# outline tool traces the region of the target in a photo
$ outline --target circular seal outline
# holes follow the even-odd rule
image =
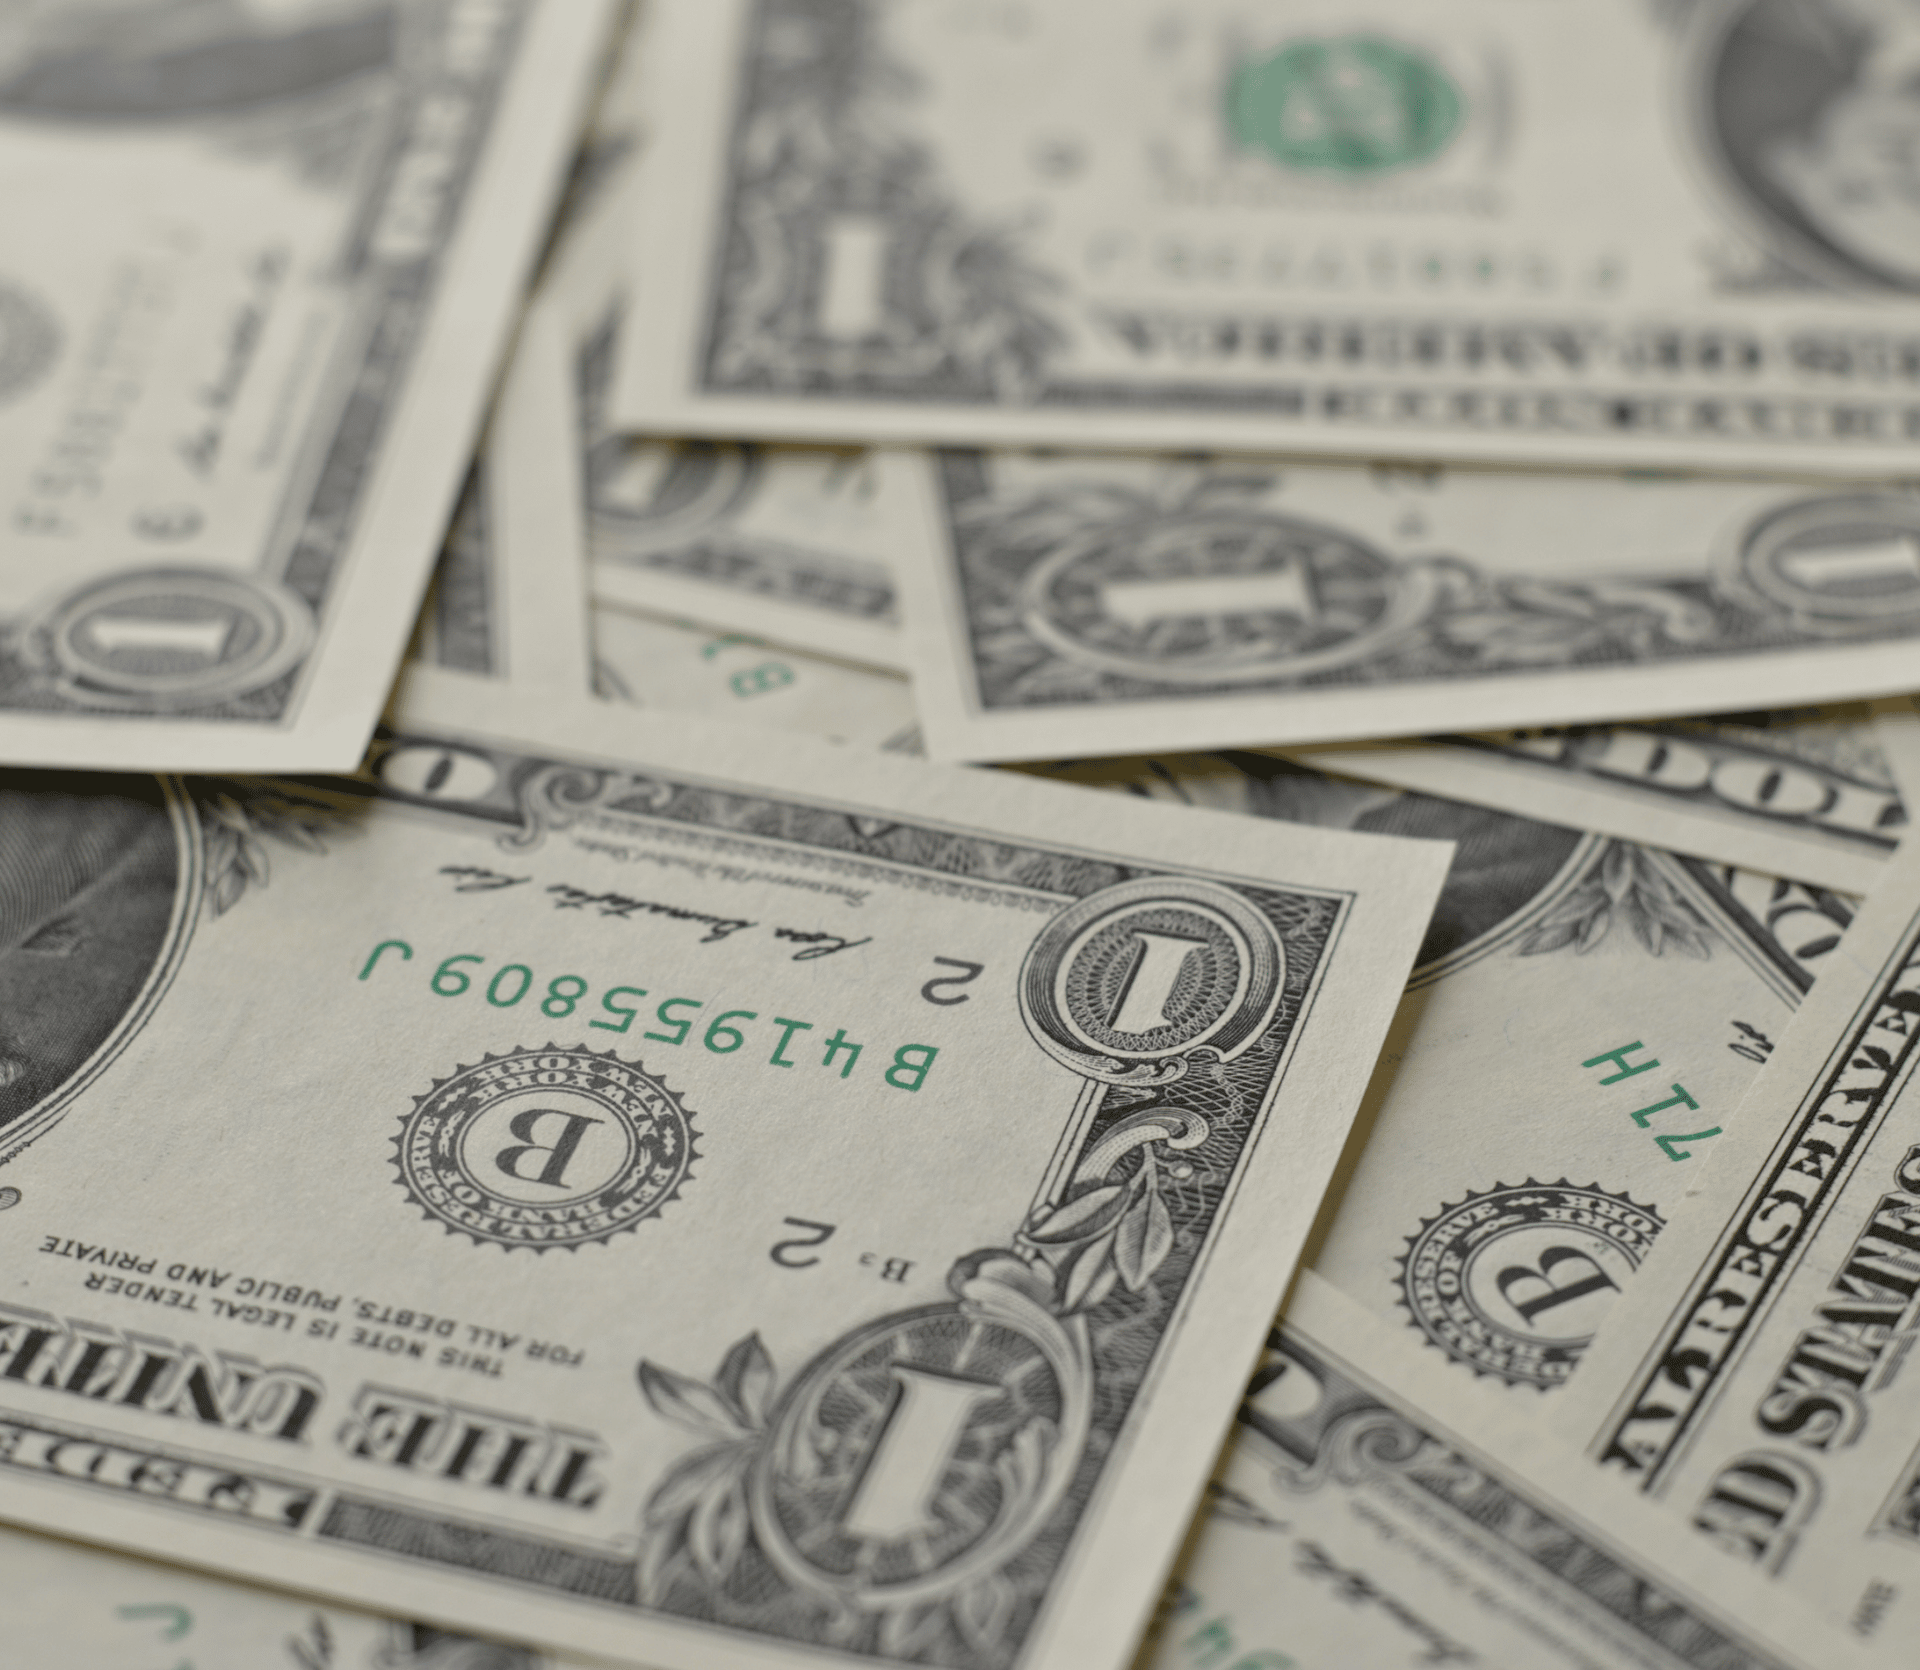
[[[1296,536],[1336,540],[1356,548],[1381,564],[1382,611],[1375,624],[1342,642],[1294,655],[1235,665],[1217,662],[1175,665],[1092,646],[1057,622],[1046,597],[1057,577],[1111,540],[1112,529],[1093,529],[1065,538],[1022,578],[1018,600],[1023,625],[1035,638],[1066,659],[1120,676],[1169,686],[1250,685],[1302,678],[1362,661],[1413,629],[1432,609],[1439,595],[1439,576],[1428,567],[1396,561],[1345,530],[1291,516],[1232,517],[1237,521],[1271,523]],[[1230,518],[1215,511],[1195,520],[1216,523]]]
[[[1864,596],[1854,599],[1811,589],[1791,577],[1778,563],[1779,552],[1787,543],[1808,533],[1838,526],[1880,526],[1920,542],[1920,494],[1867,491],[1803,497],[1767,509],[1744,523],[1731,540],[1720,565],[1728,581],[1770,613],[1784,613],[1803,629],[1836,636],[1869,628],[1885,629],[1891,623],[1920,621],[1920,584],[1916,584],[1904,605],[1897,596]]]
[[[752,495],[764,472],[764,461],[757,445],[729,442],[674,443],[650,504],[634,507],[603,499],[595,503],[593,521],[617,540],[621,556],[646,555],[677,549],[739,508]],[[602,474],[613,474],[636,443],[625,437],[616,437],[612,468],[603,463]]]
[[[763,1548],[776,1568],[790,1580],[845,1605],[876,1611],[938,1598],[1001,1566],[1045,1524],[1070,1486],[1086,1435],[1091,1406],[1076,1394],[1086,1375],[1073,1359],[1075,1335],[1032,1326],[1033,1319],[997,1307],[983,1314],[964,1303],[930,1305],[886,1315],[851,1331],[815,1355],[786,1390],[768,1423],[768,1438],[757,1453],[748,1478],[749,1510]],[[1023,1500],[1011,1499],[971,1546],[958,1550],[947,1563],[917,1577],[876,1584],[829,1573],[808,1559],[781,1519],[775,1499],[777,1473],[784,1468],[800,1477],[819,1461],[807,1453],[806,1435],[838,1377],[883,1339],[923,1324],[956,1323],[989,1323],[1023,1337],[1053,1377],[1062,1405],[1061,1427],[1041,1475]]]
[[[495,1245],[507,1253],[524,1247],[540,1253],[559,1248],[574,1252],[587,1245],[608,1243],[615,1234],[636,1231],[640,1223],[660,1215],[692,1177],[692,1162],[700,1158],[694,1114],[660,1077],[610,1051],[552,1043],[542,1047],[524,1046],[497,1054],[487,1051],[477,1063],[462,1064],[415,1099],[392,1142],[395,1182],[429,1222],[439,1223],[448,1235],[464,1235],[478,1245]],[[467,1221],[441,1209],[430,1196],[415,1166],[423,1126],[444,1121],[426,1141],[428,1168],[441,1189],[451,1194],[456,1185],[487,1198],[495,1220],[503,1219],[507,1211],[527,1211],[527,1202],[503,1195],[489,1195],[465,1164],[459,1148],[462,1131],[493,1104],[445,1108],[463,1095],[477,1075],[505,1063],[542,1060],[558,1056],[583,1065],[579,1070],[609,1080],[601,1065],[611,1063],[621,1074],[639,1080],[657,1104],[643,1111],[657,1119],[665,1107],[678,1134],[678,1155],[671,1180],[636,1208],[592,1232],[533,1239],[489,1231],[487,1224]],[[630,1107],[604,1089],[585,1085],[554,1086],[601,1105],[622,1121],[630,1154],[617,1183],[598,1190],[601,1201],[648,1168]],[[487,1208],[468,1206],[472,1216],[486,1217]]]
[[[1054,1057],[1083,1075],[1105,1061],[1142,1065],[1212,1048],[1226,1061],[1245,1051],[1269,1026],[1282,999],[1287,962],[1285,946],[1272,922],[1231,889],[1192,877],[1146,877],[1100,889],[1076,902],[1048,923],[1031,945],[1022,966],[1017,989],[1021,1013],[1031,1035]],[[1075,951],[1111,920],[1155,905],[1191,909],[1231,928],[1230,940],[1246,959],[1236,981],[1235,1000],[1216,1021],[1170,1048],[1134,1052],[1088,1039],[1062,1005],[1061,987]]]
[[[1453,1252],[1464,1267],[1458,1240],[1470,1234],[1475,1247],[1511,1231],[1557,1221],[1546,1216],[1547,1210],[1584,1205],[1612,1225],[1637,1231],[1630,1239],[1616,1233],[1607,1238],[1637,1269],[1666,1222],[1655,1209],[1594,1184],[1574,1185],[1565,1177],[1553,1183],[1496,1184],[1489,1190],[1467,1192],[1459,1202],[1444,1203],[1434,1217],[1422,1219],[1420,1230],[1406,1239],[1406,1251],[1397,1258],[1396,1301],[1428,1344],[1475,1373],[1513,1386],[1528,1385],[1544,1393],[1562,1384],[1591,1338],[1544,1347],[1479,1312],[1463,1283],[1454,1298],[1488,1335],[1508,1339],[1535,1355],[1544,1367],[1562,1372],[1535,1374],[1513,1371],[1506,1359],[1489,1350],[1477,1355],[1460,1342],[1460,1329],[1425,1302],[1427,1260],[1440,1248]],[[1571,1222],[1570,1227],[1598,1233],[1592,1225]],[[1645,1220],[1650,1229],[1632,1224],[1634,1218]],[[1527,1201],[1526,1196],[1561,1198]]]
[[[28,627],[26,634],[52,664],[64,693],[88,706],[171,711],[190,709],[245,695],[268,686],[300,665],[317,637],[316,621],[306,601],[284,586],[232,571],[182,566],[163,566],[120,571],[89,582],[59,598]],[[193,600],[248,615],[261,633],[261,645],[243,661],[184,673],[143,676],[121,672],[88,655],[76,638],[87,616],[120,603],[135,605],[156,598]]]

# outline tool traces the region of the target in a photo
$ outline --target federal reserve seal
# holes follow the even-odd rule
[[[1411,1237],[1401,1263],[1400,1300],[1415,1327],[1454,1361],[1511,1384],[1550,1390],[1568,1378],[1603,1317],[1649,1250],[1664,1222],[1654,1211],[1594,1186],[1577,1187],[1564,1180],[1548,1185],[1499,1186],[1446,1207]]]
[[[658,1213],[676,1196],[696,1155],[691,1117],[675,1094],[642,1067],[587,1048],[552,1046],[516,1050],[461,1069],[416,1100],[395,1142],[398,1180],[426,1216],[477,1242],[540,1250],[602,1242]]]
[[[1442,152],[1460,131],[1466,109],[1461,92],[1433,58],[1418,49],[1374,34],[1355,34],[1338,37],[1296,39],[1266,58],[1244,64],[1228,84],[1225,115],[1231,136],[1246,148],[1262,150],[1284,167],[1358,176],[1378,174],[1427,161]]]

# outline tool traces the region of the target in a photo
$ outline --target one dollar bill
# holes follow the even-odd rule
[[[1912,1090],[1920,1012],[1920,855],[1909,846],[1896,857],[1748,1096],[1714,1166],[1703,1173],[1624,1303],[1609,1316],[1559,1418],[1606,1469],[1664,1506],[1677,1526],[1826,1611],[1893,1663],[1908,1663],[1920,1546],[1920,1400],[1909,1353],[1920,1308],[1920,1103]],[[1606,1068],[1622,1085],[1652,1082],[1642,1050],[1623,1050]]]
[[[1120,1666],[1130,1654],[1341,1147],[1446,866],[1445,846],[1220,818],[590,704],[545,708],[508,687],[416,671],[361,780],[329,786],[242,779],[6,785],[0,823],[9,872],[0,1099],[8,1286],[0,1327],[0,1515],[436,1623],[674,1667],[933,1655],[958,1666]]]
[[[1423,1361],[1324,1283],[1305,1274],[1270,1340],[1149,1656],[1147,1670],[1286,1670],[1363,1664],[1374,1670],[1483,1665],[1549,1670],[1839,1670],[1868,1661],[1808,1608],[1749,1574],[1729,1570],[1653,1508],[1598,1489],[1576,1453],[1496,1417],[1425,1372]]]
[[[9,207],[0,246],[0,761],[119,769],[353,770],[385,702],[472,446],[519,289],[553,200],[611,10],[604,0],[451,0],[439,5],[106,5],[35,7],[0,34],[0,192]]]
[[[1590,1343],[1614,1307],[1629,1303],[1637,1273],[1736,1119],[1742,1096],[1832,957],[1853,914],[1852,902],[1824,890],[1450,799],[1332,777],[1284,760],[1249,754],[1092,763],[1065,774],[1153,798],[1323,827],[1453,840],[1456,857],[1305,1259],[1312,1271],[1426,1351],[1428,1383],[1456,1382],[1473,1398],[1527,1420],[1579,1372]],[[1610,1056],[1626,1043],[1653,1069],[1612,1083]]]
[[[1334,0],[1061,0],[1043,7],[950,6],[858,0],[668,0],[656,21],[665,62],[631,271],[639,306],[617,403],[621,422],[649,432],[1006,444],[1263,448],[1355,455],[1906,472],[1920,427],[1920,363],[1909,305],[1920,286],[1920,215],[1913,187],[1915,19],[1905,5],[1857,0],[1556,0],[1530,5],[1379,0],[1360,14]]]
[[[1841,488],[1789,482],[1289,464],[1279,460],[953,451],[887,454],[885,497],[905,515],[897,560],[930,750],[937,758],[995,760],[1141,750],[1274,745],[1728,711],[1877,695],[1912,682],[1912,647],[1920,633],[1920,494],[1907,487]]]

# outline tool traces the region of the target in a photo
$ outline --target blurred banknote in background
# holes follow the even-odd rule
[[[353,769],[385,700],[474,439],[545,218],[554,203],[611,10],[602,0],[523,0],[259,4],[159,0],[7,8],[0,32],[0,493],[0,747],[9,761],[114,768]]]
[[[634,231],[636,314],[623,353],[616,417],[649,432],[1070,446],[1289,448],[1312,453],[1901,473],[1920,434],[1920,201],[1912,185],[1920,22],[1900,0],[1548,0],[1545,4],[1283,1],[1058,0],[1046,5],[894,5],[875,0],[699,0],[660,8],[657,122]]]

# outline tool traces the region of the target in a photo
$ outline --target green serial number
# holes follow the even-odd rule
[[[542,984],[530,964],[504,962],[485,975],[490,959],[481,953],[458,953],[445,957],[432,971],[427,988],[442,998],[457,999],[478,991],[493,1008],[512,1009],[537,992],[539,1012],[554,1020],[570,1018],[594,990],[590,981],[576,974],[559,974]],[[825,1044],[817,1065],[837,1069],[841,1081],[851,1077],[867,1046],[849,1039],[843,1026],[824,1039],[802,1036],[824,1030],[809,1021],[773,1016],[750,1034],[745,1025],[762,1021],[759,1010],[727,1009],[709,1016],[700,1040],[705,1049],[716,1054],[738,1053],[757,1035],[760,1044],[773,1043],[766,1063],[787,1069],[805,1064],[814,1045]],[[650,1017],[666,1030],[642,1031],[642,1038],[678,1047],[685,1044],[699,1023],[698,1012],[709,1007],[709,1000],[677,996],[659,1000]],[[601,991],[597,1011],[611,1018],[589,1018],[587,1027],[626,1035],[644,1012],[640,1002],[651,995],[646,988],[619,984]],[[917,1093],[940,1052],[936,1046],[914,1043],[897,1046],[882,1076],[889,1086]],[[390,951],[404,964],[414,960],[414,947],[400,939],[377,943],[363,963],[357,979],[369,981]]]

